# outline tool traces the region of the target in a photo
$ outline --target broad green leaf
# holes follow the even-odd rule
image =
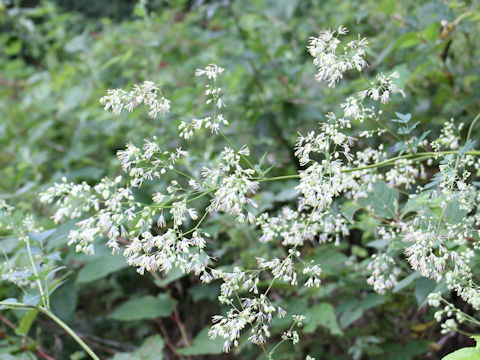
[[[15,333],[22,336],[27,335],[34,321],[38,314],[38,309],[31,309],[33,310],[29,310],[21,320],[18,327],[16,328]]]
[[[0,254],[7,254],[13,251],[15,248],[19,243],[18,239],[14,238],[6,238],[1,240],[0,243]]]
[[[417,279],[421,277],[421,275],[417,272],[413,272],[405,278],[398,282],[398,284],[393,288],[392,292],[395,293],[396,293],[402,290],[407,287],[411,284]]]
[[[462,223],[462,221],[467,214],[467,211],[460,208],[460,204],[459,201],[449,201],[446,206],[443,220],[448,223],[453,224],[457,224]]]
[[[86,283],[94,281],[104,277],[112,273],[128,266],[123,256],[121,255],[112,255],[106,254],[94,259],[86,264],[79,272],[75,283],[79,284]]]
[[[389,241],[384,239],[378,239],[380,240],[375,240],[367,243],[365,246],[378,249],[382,249],[386,247],[389,243]]]
[[[342,314],[339,319],[339,323],[342,329],[344,329],[356,321],[363,315],[364,311],[363,309],[359,308],[355,309],[350,310],[352,311],[347,311]]]
[[[398,195],[398,190],[390,188],[385,182],[380,181],[373,184],[373,189],[366,198],[362,198],[357,202],[361,205],[372,210],[376,216],[386,219],[389,218],[394,218],[396,213],[396,206]]]
[[[77,291],[75,286],[71,280],[62,284],[51,296],[51,302],[54,313],[61,319],[69,323],[73,322],[75,315],[75,310],[77,306]]]
[[[394,46],[394,49],[402,49],[414,46],[420,43],[421,39],[420,38],[416,32],[408,32],[401,36],[396,42]]]
[[[159,317],[164,317],[170,315],[176,306],[177,302],[166,293],[162,293],[156,297],[150,295],[138,298],[125,302],[114,310],[109,316],[109,318],[122,321],[129,321],[147,319],[153,319]]]
[[[422,32],[423,37],[428,41],[434,41],[438,39],[438,32],[441,26],[441,24],[437,22],[433,22],[435,23],[432,23],[424,30]]]
[[[22,302],[28,305],[37,306],[40,302],[41,297],[38,288],[31,289],[31,292],[24,294],[22,298]]]
[[[144,342],[141,347],[134,351],[130,353],[117,353],[111,360],[163,360],[163,351],[165,343],[163,338],[159,334],[148,337]]]
[[[447,356],[443,357],[442,360],[480,360],[480,351],[473,347],[469,347],[467,348],[463,348],[456,351],[447,355]]]
[[[195,303],[196,302],[205,299],[214,300],[217,298],[220,291],[220,286],[219,286],[215,284],[206,284],[202,283],[191,287],[188,290],[188,292],[192,297]]]
[[[383,350],[388,353],[388,359],[399,360],[411,360],[419,358],[423,359],[425,357],[419,357],[419,355],[424,354],[430,350],[430,348],[427,341],[419,341],[411,340],[405,344],[397,343],[392,343],[382,346]]]
[[[178,351],[181,355],[190,356],[195,355],[199,355],[222,354],[223,350],[224,339],[222,337],[218,337],[213,340],[209,338],[208,334],[209,328],[207,327],[197,334],[190,345],[190,346],[179,349]]]
[[[77,227],[75,226],[76,221],[75,220],[71,220],[64,223],[60,225],[56,228],[54,233],[50,235],[47,243],[46,246],[47,249],[53,249],[57,247],[62,245],[66,245],[68,241],[68,235],[71,230]]]
[[[356,245],[352,245],[351,248],[351,254],[361,258],[364,258],[368,256],[368,254],[367,250],[363,247]]]
[[[406,203],[402,209],[402,217],[408,213],[414,211],[418,210],[422,207],[429,202],[430,194],[431,193],[422,193],[420,194],[411,196]]]
[[[44,239],[45,240],[52,234],[57,230],[55,229],[51,229],[38,233],[32,233],[28,234],[29,238],[34,241],[39,243],[43,243]]]
[[[5,53],[10,56],[13,56],[18,54],[22,49],[22,42],[19,40],[13,40],[15,41],[11,41],[5,48]]]
[[[296,187],[289,187],[286,183],[285,188],[285,189],[281,191],[277,194],[275,196],[275,201],[282,202],[286,202],[297,198],[298,197],[298,193],[295,188]]]
[[[414,291],[417,302],[417,303],[421,308],[426,302],[429,294],[436,288],[437,284],[435,280],[426,278],[420,278],[416,283],[415,289]]]
[[[378,5],[377,10],[383,12],[387,14],[391,14],[394,13],[395,9],[396,9],[397,3],[395,0],[382,0]]]
[[[170,270],[165,278],[161,279],[155,279],[154,282],[158,287],[164,287],[169,284],[185,276],[186,274],[180,269],[176,267],[175,267]]]
[[[371,293],[361,300],[360,304],[360,308],[363,310],[367,310],[376,306],[384,304],[386,301],[385,297],[380,295],[376,293]]]
[[[405,123],[405,124],[409,122],[411,119],[411,115],[410,113],[404,114],[397,112],[395,112],[395,115],[398,117],[399,121],[397,122]]]
[[[311,308],[309,308],[306,314],[307,317],[306,324],[303,330],[307,333],[313,333],[318,326],[322,326],[328,329],[332,335],[342,335],[343,333],[338,324],[333,306],[329,303],[324,302],[319,304],[315,305]]]
[[[348,203],[341,204],[339,207],[340,213],[351,223],[355,222],[354,221],[353,219],[355,214],[361,207],[357,204],[350,202],[346,202]]]

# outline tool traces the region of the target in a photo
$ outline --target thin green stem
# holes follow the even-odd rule
[[[101,360],[76,333],[66,324],[60,319],[52,313],[52,312],[45,308],[40,307],[39,310],[43,313],[49,317],[54,321],[74,339],[87,353],[92,359],[97,360]]]
[[[238,151],[238,149],[228,138],[220,129],[218,132],[237,153]],[[252,163],[250,162],[246,156],[240,154],[241,158],[249,165],[251,169],[255,170],[255,172],[261,176],[263,175],[257,171],[254,167]]]
[[[11,303],[11,302],[0,301],[0,306],[13,307],[20,309],[28,310],[34,308],[33,306],[18,302]]]
[[[207,191],[206,191],[195,197],[187,200],[186,203],[189,203],[201,198],[204,196],[209,194],[217,190],[215,189],[211,189]]]
[[[42,283],[41,283],[33,258],[33,257],[31,252],[30,241],[27,235],[24,241],[26,241],[28,257],[32,268],[32,270],[36,278],[36,283],[40,293],[42,303],[48,308],[48,302],[46,298]]]
[[[44,307],[40,306],[38,307],[19,302],[12,302],[0,301],[0,306],[6,306],[21,309],[37,309],[55,322],[77,342],[87,353],[92,359],[97,360],[101,360],[80,337],[65,323],[55,315],[51,311]]]
[[[270,350],[269,354],[270,358],[274,353],[277,348],[283,343],[286,341],[286,338],[284,338],[279,342]],[[291,326],[288,331],[292,331],[296,324],[296,322],[294,322]]]
[[[471,124],[469,128],[466,140],[467,144],[470,139],[472,134],[473,129],[478,120],[480,120],[480,112],[474,119]]]
[[[384,124],[378,119],[376,117],[374,120],[381,126],[391,135],[398,141],[402,142],[405,140],[403,140],[392,131]]]
[[[402,155],[374,164],[369,165],[362,167],[353,168],[347,169],[343,169],[341,173],[347,173],[364,170],[377,168],[389,165],[399,160],[406,159],[413,159],[421,157],[427,158],[426,157],[430,158],[441,155],[457,154],[459,151],[442,151],[440,152],[421,152],[413,154]],[[469,151],[464,154],[475,156],[480,156],[480,151]]]
[[[242,310],[246,310],[245,309],[237,292],[236,289],[233,289],[233,291]],[[270,359],[269,355],[265,347],[261,342],[260,345],[262,349],[267,360]],[[249,323],[253,330],[255,330],[255,327],[251,321],[249,321]]]
[[[181,175],[190,179],[196,180],[195,178],[189,175],[178,170],[174,168],[173,170],[177,173]]]
[[[275,181],[279,180],[294,179],[298,178],[300,176],[297,174],[290,174],[292,175],[287,175],[275,177],[266,178],[258,179],[254,179],[257,181],[261,183],[264,182]]]
[[[442,155],[457,154],[459,151],[443,151],[439,152],[421,152],[417,153],[398,156],[373,164],[361,167],[342,169],[341,172],[344,173],[348,173],[365,170],[378,168],[390,165],[394,163],[399,160],[405,159],[422,160],[428,159],[437,156]],[[265,182],[298,178],[300,176],[297,174],[289,174],[291,175],[286,175],[275,177],[256,179],[255,180],[259,182]],[[480,151],[469,151],[464,154],[475,156],[480,156]]]
[[[204,220],[208,214],[207,210],[202,217],[200,219],[196,225],[196,226],[186,232],[181,235],[184,236],[185,236],[191,233],[192,233],[197,230]]]

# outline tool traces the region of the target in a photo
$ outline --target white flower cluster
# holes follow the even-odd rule
[[[118,237],[127,235],[127,231],[124,226],[123,222],[132,220],[136,217],[133,212],[139,204],[134,202],[134,198],[129,188],[123,188],[118,186],[122,180],[120,176],[113,180],[105,178],[93,188],[85,183],[79,184],[67,183],[64,177],[60,183],[56,183],[40,195],[40,200],[46,204],[55,203],[58,207],[53,217],[54,221],[59,222],[65,218],[76,219],[92,210],[96,211],[95,215],[82,220],[77,223],[77,229],[71,231],[69,235],[69,244],[76,244],[76,250],[89,254],[93,254],[94,250],[93,242],[96,237],[102,234],[106,235],[108,239],[107,245],[115,251],[119,251]],[[122,202],[131,203],[125,210]]]
[[[223,73],[224,69],[214,64],[210,64],[204,69],[196,69],[195,76],[205,76],[211,81],[206,86],[205,94],[207,98],[206,104],[213,104],[213,110],[211,115],[200,119],[193,119],[190,121],[182,121],[178,128],[180,131],[180,137],[187,139],[193,136],[194,132],[202,128],[209,129],[213,133],[218,133],[221,125],[228,125],[228,122],[220,111],[226,106],[221,96],[221,88],[216,85],[217,77]]]
[[[425,170],[423,164],[413,165],[410,160],[404,159],[400,159],[399,161],[395,162],[394,166],[390,170],[386,172],[385,176],[385,180],[389,186],[394,187],[399,187],[404,185],[406,189],[410,189],[419,179],[417,178],[426,179],[426,175]]]
[[[346,135],[339,130],[345,126],[340,122],[336,122],[334,114],[331,113],[326,116],[334,124],[328,123],[323,123],[320,127],[321,132],[317,134],[313,131],[310,132],[305,136],[300,135],[295,146],[295,154],[302,166],[308,164],[311,160],[311,153],[328,154],[331,148],[335,149],[332,155],[337,159],[341,153],[348,161],[353,158],[350,151],[355,139]],[[342,151],[339,150],[341,147]]]
[[[221,154],[221,161],[215,168],[209,168],[205,167],[202,172],[203,176],[203,183],[209,186],[215,186],[216,190],[213,198],[207,211],[212,212],[217,211],[222,211],[231,215],[235,215],[238,222],[245,222],[245,218],[250,223],[255,223],[255,217],[248,207],[256,208],[257,204],[249,197],[257,192],[259,186],[258,182],[251,179],[256,172],[252,169],[244,169],[240,164],[241,156],[249,156],[249,151],[246,147],[236,152],[229,148],[225,148]]]
[[[327,162],[329,161],[323,159],[322,163],[314,162],[305,170],[300,171],[300,184],[295,188],[303,195],[305,203],[315,209],[321,211],[331,206],[334,198],[340,194],[341,188],[341,181],[342,177],[341,170],[341,163],[338,161]]]
[[[329,87],[334,87],[336,83],[342,79],[345,72],[354,69],[361,71],[367,64],[363,57],[364,57],[368,43],[367,39],[358,37],[358,40],[353,40],[349,42],[339,50],[339,55],[336,51],[341,43],[337,36],[347,35],[347,29],[341,25],[336,31],[326,30],[322,30],[318,37],[311,37],[307,48],[309,52],[314,58],[313,63],[319,69],[316,78],[319,81],[326,81]]]
[[[388,289],[391,289],[396,286],[398,282],[397,277],[400,273],[400,269],[396,266],[395,261],[392,257],[384,253],[380,255],[375,254],[371,256],[372,260],[368,265],[367,269],[372,275],[367,279],[367,283],[372,286],[377,293],[381,294],[385,294]]]
[[[242,331],[248,324],[251,327],[249,340],[253,343],[262,347],[270,336],[269,325],[275,314],[280,317],[285,316],[285,312],[282,308],[273,305],[265,294],[261,294],[252,298],[245,297],[241,298],[238,293],[245,290],[258,295],[258,281],[254,274],[249,276],[238,268],[235,268],[233,272],[229,273],[220,271],[214,271],[214,277],[223,279],[219,300],[223,303],[232,306],[225,316],[217,315],[213,317],[213,325],[209,332],[209,336],[213,339],[220,336],[226,339],[223,350],[228,353],[232,345],[237,346]]]
[[[117,155],[121,163],[123,171],[128,172],[131,178],[131,185],[134,187],[140,187],[144,181],[152,180],[154,178],[159,178],[169,170],[173,168],[178,159],[187,156],[187,152],[180,147],[173,151],[162,151],[159,146],[156,137],[153,137],[153,141],[145,138],[143,147],[141,149],[137,147],[131,142],[127,144],[125,149],[117,151]]]
[[[362,91],[358,94],[360,99],[364,100],[367,96],[376,101],[380,100],[381,103],[384,104],[388,103],[391,95],[400,94],[404,97],[406,97],[406,93],[395,84],[393,79],[399,79],[399,73],[395,71],[387,76],[381,73],[376,76],[377,80],[371,87],[367,89]]]
[[[261,227],[262,235],[258,240],[262,242],[269,242],[281,237],[283,246],[302,246],[306,240],[313,240],[320,230],[318,222],[310,222],[307,217],[307,214],[284,207],[279,215],[279,216],[272,217],[267,213],[262,214],[257,220],[257,225]]]
[[[469,323],[474,326],[480,326],[480,321],[479,321],[470,315],[455,307],[454,305],[443,298],[440,293],[435,292],[428,295],[428,304],[433,307],[439,307],[444,303],[444,307],[435,312],[434,316],[437,321],[441,323],[441,332],[444,334],[448,333],[452,331],[458,331],[458,325],[462,324]],[[442,319],[445,317],[445,320]]]
[[[5,247],[3,250],[3,259],[0,263],[0,280],[11,283],[21,288],[35,287],[37,282],[40,278],[35,270],[40,269],[45,275],[54,267],[53,256],[45,254],[39,242],[34,240],[36,234],[42,233],[44,229],[36,224],[33,216],[29,215],[22,217],[14,216],[15,208],[7,204],[4,200],[0,200],[0,230],[9,232],[19,240],[17,246],[20,250],[14,253],[5,253]],[[36,255],[29,249],[35,245]],[[27,255],[30,258],[30,262],[24,259]]]
[[[295,211],[285,206],[278,216],[270,216],[267,212],[257,218],[257,225],[262,229],[262,235],[258,240],[262,242],[270,242],[276,239],[282,239],[282,245],[295,247],[299,246],[303,246],[305,241],[312,241],[318,236],[318,243],[325,243],[330,239],[335,238],[335,243],[339,242],[341,236],[348,236],[349,232],[346,219],[339,214],[334,214],[327,211],[320,211],[302,212],[300,209]]]
[[[433,141],[431,143],[432,148],[438,151],[444,146],[451,150],[455,150],[458,149],[461,138],[460,137],[460,132],[465,124],[461,123],[455,129],[455,123],[453,117],[450,121],[446,121],[442,129],[439,137]]]
[[[192,272],[197,275],[201,275],[205,272],[210,259],[203,250],[206,246],[206,242],[203,236],[199,232],[194,232],[190,238],[182,235],[183,233],[175,229],[168,229],[165,234],[158,235],[154,235],[147,231],[131,239],[129,244],[125,247],[124,254],[129,264],[136,267],[138,272],[142,274],[146,271],[160,271],[167,273],[175,266],[186,273]]]
[[[150,81],[144,81],[144,83],[140,85],[134,84],[133,88],[130,92],[120,89],[108,90],[107,95],[100,99],[100,103],[103,104],[106,111],[110,109],[116,114],[121,113],[124,109],[130,112],[141,103],[143,103],[148,106],[150,110],[148,114],[151,118],[156,118],[158,114],[164,114],[170,112],[170,101],[161,95],[161,91],[159,86]]]

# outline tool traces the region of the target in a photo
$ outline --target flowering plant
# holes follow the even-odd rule
[[[305,315],[281,306],[282,291],[273,291],[278,284],[296,287],[321,287],[322,280],[329,281],[323,274],[322,263],[309,256],[309,250],[331,242],[338,246],[356,228],[359,217],[367,217],[372,221],[371,247],[376,249],[366,261],[351,265],[378,294],[384,294],[399,286],[400,278],[410,273],[432,279],[438,284],[429,299],[430,306],[438,306],[444,300],[439,293],[452,289],[476,310],[480,307],[480,299],[474,271],[479,236],[477,227],[480,220],[477,210],[480,199],[473,173],[480,168],[479,155],[471,138],[472,130],[479,117],[472,120],[465,139],[460,135],[464,125],[448,121],[437,139],[429,140],[429,131],[419,132],[411,114],[392,110],[392,97],[404,98],[406,94],[397,83],[399,72],[366,76],[368,40],[361,37],[345,42],[346,28],[340,27],[335,31],[323,30],[309,41],[307,48],[318,71],[316,79],[333,87],[345,77],[360,73],[364,81],[357,91],[349,95],[337,110],[328,112],[318,128],[299,135],[293,152],[300,166],[298,173],[269,176],[275,165],[264,165],[265,159],[254,159],[248,145],[237,146],[224,130],[229,124],[223,112],[227,102],[219,84],[224,69],[214,63],[195,71],[195,76],[206,78],[205,103],[212,107],[208,114],[179,120],[177,145],[170,148],[155,138],[145,139],[142,146],[130,142],[117,154],[125,175],[104,179],[96,185],[69,183],[66,178],[40,194],[40,200],[46,204],[55,204],[54,221],[58,223],[68,219],[76,219],[76,228],[69,233],[69,245],[75,246],[76,251],[94,254],[96,239],[106,238],[105,244],[114,253],[120,253],[139,273],[160,272],[167,274],[174,268],[198,276],[203,283],[220,282],[219,302],[226,308],[223,314],[215,315],[208,335],[213,339],[223,337],[223,349],[226,353],[239,346],[245,331],[250,342],[259,346],[267,359],[274,359],[277,348],[286,342],[299,343],[301,336],[300,329],[306,321]],[[262,246],[252,270],[240,263],[224,264],[216,249],[215,238],[204,228],[207,223],[221,216],[231,223],[248,224],[259,231],[258,241]],[[117,114],[125,110],[130,112],[143,103],[147,107],[151,118],[168,113],[174,106],[162,93],[160,85],[147,81],[128,92],[120,89],[110,90],[99,102]],[[285,206],[277,213],[269,213],[260,208],[262,185],[294,179],[297,199],[294,207]],[[446,308],[436,313],[435,318],[443,323],[444,331],[463,331],[459,324],[479,324],[477,320],[447,302]],[[188,142],[207,135],[221,137],[225,148],[212,159],[188,153]],[[4,278],[23,286],[25,279],[37,283],[40,294],[40,310],[48,312],[48,296],[37,272],[46,266],[31,261],[32,273],[19,281],[6,263],[1,266]],[[147,201],[138,198],[136,191],[147,184],[168,181],[168,185],[154,190]],[[287,316],[292,321],[279,337],[272,333],[271,324]],[[366,122],[376,124],[374,129],[354,134],[352,125]],[[3,300],[3,306],[35,309],[36,305]],[[19,237],[40,231],[25,225]],[[382,138],[378,146],[370,146],[372,138]],[[13,210],[4,204],[4,209],[11,214]]]

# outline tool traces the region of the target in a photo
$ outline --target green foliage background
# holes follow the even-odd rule
[[[372,47],[368,56],[371,71],[398,71],[408,96],[401,104],[392,104],[396,111],[412,114],[435,134],[447,119],[469,123],[480,107],[480,47],[480,13],[476,1],[315,0],[175,1],[20,1],[0,0],[0,197],[16,206],[18,218],[33,212],[44,228],[53,228],[50,209],[40,205],[36,194],[64,176],[70,181],[95,183],[103,177],[121,173],[115,153],[129,141],[140,143],[145,136],[155,136],[170,147],[179,145],[175,130],[183,117],[202,113],[202,85],[192,78],[195,68],[214,62],[227,69],[222,81],[228,107],[225,114],[231,125],[227,133],[240,144],[249,144],[257,161],[265,154],[267,163],[276,164],[273,174],[293,173],[299,169],[292,151],[298,132],[313,129],[328,111],[336,109],[359,79],[328,91],[314,80],[315,70],[306,51],[306,40],[324,27],[348,26],[353,36],[358,33],[369,38]],[[103,358],[124,359],[256,359],[259,350],[245,342],[236,352],[227,356],[221,354],[222,341],[209,341],[205,333],[212,315],[222,311],[216,300],[219,284],[201,285],[197,279],[183,277],[175,270],[165,278],[148,274],[142,277],[102,246],[98,246],[94,257],[77,254],[66,245],[66,234],[73,224],[65,224],[48,234],[48,246],[58,251],[69,278],[52,296],[53,311],[79,333]],[[322,359],[434,359],[470,342],[463,336],[444,338],[424,301],[437,284],[412,272],[389,294],[380,297],[365,283],[364,262],[375,247],[375,219],[363,217],[345,243],[311,248],[310,257],[322,263],[325,281],[320,289],[293,289],[280,284],[274,290],[288,300],[284,307],[307,314],[304,339],[295,347],[280,347],[277,359],[300,359],[305,352]],[[32,340],[27,350],[8,322],[16,326],[25,319],[23,312],[0,313],[0,358],[5,359],[35,359],[37,346],[58,359],[86,359],[75,343],[44,318],[39,317],[27,333]],[[98,100],[110,88],[127,88],[146,79],[162,84],[167,98],[172,101],[172,114],[155,121],[138,112],[118,116],[104,112]],[[268,250],[257,242],[257,231],[248,226],[232,225],[227,217],[212,219],[204,229],[215,237],[217,253],[226,264],[254,265],[254,257]],[[262,210],[277,210],[296,199],[295,181],[271,185],[256,198]],[[192,141],[189,152],[207,158],[214,157],[223,147],[222,140],[205,142],[200,139]],[[451,23],[469,13],[445,39],[438,36],[442,19]],[[14,239],[1,237],[0,252],[13,257],[17,250]],[[0,283],[0,298],[18,296],[13,288],[4,282]],[[376,127],[369,123],[357,123],[351,134]],[[138,198],[146,197],[158,183],[137,192]],[[278,334],[290,324],[277,320]]]

